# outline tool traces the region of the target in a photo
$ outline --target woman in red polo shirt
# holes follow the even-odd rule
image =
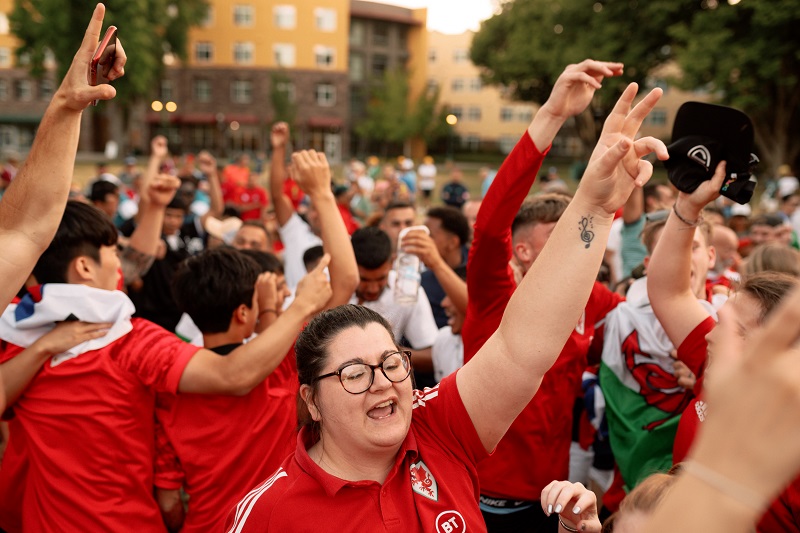
[[[534,395],[546,371],[552,366],[585,307],[603,254],[613,216],[636,186],[642,186],[652,174],[652,165],[638,158],[654,150],[663,158],[667,155],[665,144],[651,138],[632,141],[642,122],[662,94],[657,88],[631,109],[638,88],[632,83],[623,93],[607,121],[577,194],[555,227],[545,247],[511,299],[498,329],[469,363],[431,389],[413,391],[409,354],[396,346],[390,326],[380,315],[359,306],[339,306],[314,318],[297,340],[296,349],[303,423],[295,453],[270,478],[250,492],[229,515],[229,531],[429,531],[455,533],[487,531],[478,504],[477,463],[492,451],[518,414]],[[621,73],[622,64],[587,61],[568,67],[558,80],[550,98],[532,120],[525,146],[547,147],[563,122],[584,109],[604,77]],[[596,529],[596,509],[577,494],[561,509],[554,508],[565,531]]]

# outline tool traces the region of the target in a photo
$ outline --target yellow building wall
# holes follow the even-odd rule
[[[4,48],[8,49],[10,58],[10,63],[1,67],[0,68],[12,68],[16,65],[15,50],[19,44],[19,42],[15,37],[11,35],[7,17],[13,9],[14,5],[14,0],[0,0],[0,17],[5,17],[2,26],[0,33],[0,48]]]
[[[210,0],[211,11],[207,23],[201,27],[190,30],[189,65],[197,67],[208,66],[278,68],[273,48],[278,43],[295,45],[295,65],[282,68],[292,69],[320,70],[315,61],[314,46],[332,47],[335,51],[334,65],[324,69],[341,72],[347,70],[348,54],[349,0]],[[290,29],[276,27],[274,10],[276,6],[295,6],[296,14],[295,27]],[[315,8],[330,8],[336,11],[336,27],[330,32],[317,29],[315,22]],[[234,61],[234,44],[238,42],[251,42],[254,46],[253,62],[249,64],[239,64]],[[234,25],[234,9],[235,5],[252,5],[254,14],[252,26],[247,27]],[[197,42],[212,42],[214,47],[214,56],[212,62],[198,62],[193,54]]]
[[[434,31],[430,31],[428,41],[430,54],[428,64],[429,79],[437,83],[441,90],[440,101],[451,107],[456,106],[462,108],[462,116],[455,127],[456,133],[462,137],[472,136],[482,140],[499,142],[502,138],[518,140],[527,127],[538,106],[530,103],[516,102],[503,96],[499,87],[482,85],[479,90],[473,90],[470,85],[480,78],[480,71],[469,59],[468,55],[474,33],[470,31],[455,35],[450,35]],[[480,120],[470,120],[468,114],[470,108],[480,108]],[[513,118],[508,121],[501,121],[501,112],[504,107],[511,111]],[[453,90],[453,80],[462,80],[463,89],[458,91]],[[457,52],[467,59],[458,62],[455,58]]]

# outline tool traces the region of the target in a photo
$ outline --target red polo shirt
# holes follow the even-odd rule
[[[485,532],[486,528],[478,506],[478,482],[476,463],[487,455],[461,400],[454,373],[432,389],[416,391],[410,431],[401,446],[394,466],[383,485],[373,481],[344,481],[325,472],[306,453],[311,444],[309,434],[305,429],[298,435],[297,449],[270,478],[250,492],[230,513],[226,530],[233,532],[289,531],[340,532],[346,530],[372,531],[474,533]]]
[[[153,498],[154,392],[176,392],[185,366],[198,349],[146,320],[133,318],[133,331],[101,349],[85,353],[53,367],[47,362],[14,405],[13,413],[25,434],[23,458],[28,461],[22,498],[22,516],[26,531],[49,532],[120,531],[161,532],[165,531],[159,510]],[[14,474],[19,475],[19,468],[11,468]],[[5,475],[5,463],[0,476]]]

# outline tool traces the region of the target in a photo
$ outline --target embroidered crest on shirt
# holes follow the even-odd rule
[[[411,465],[410,469],[412,490],[418,494],[434,501],[438,501],[438,488],[437,483],[428,467],[422,460]]]
[[[576,333],[579,335],[584,335],[585,333],[585,326],[586,314],[585,310],[584,310],[575,328]]]

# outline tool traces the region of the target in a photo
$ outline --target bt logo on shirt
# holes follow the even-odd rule
[[[465,521],[462,515],[457,511],[451,510],[449,511],[444,511],[437,516],[436,523],[436,529],[437,533],[465,533],[467,530]]]

